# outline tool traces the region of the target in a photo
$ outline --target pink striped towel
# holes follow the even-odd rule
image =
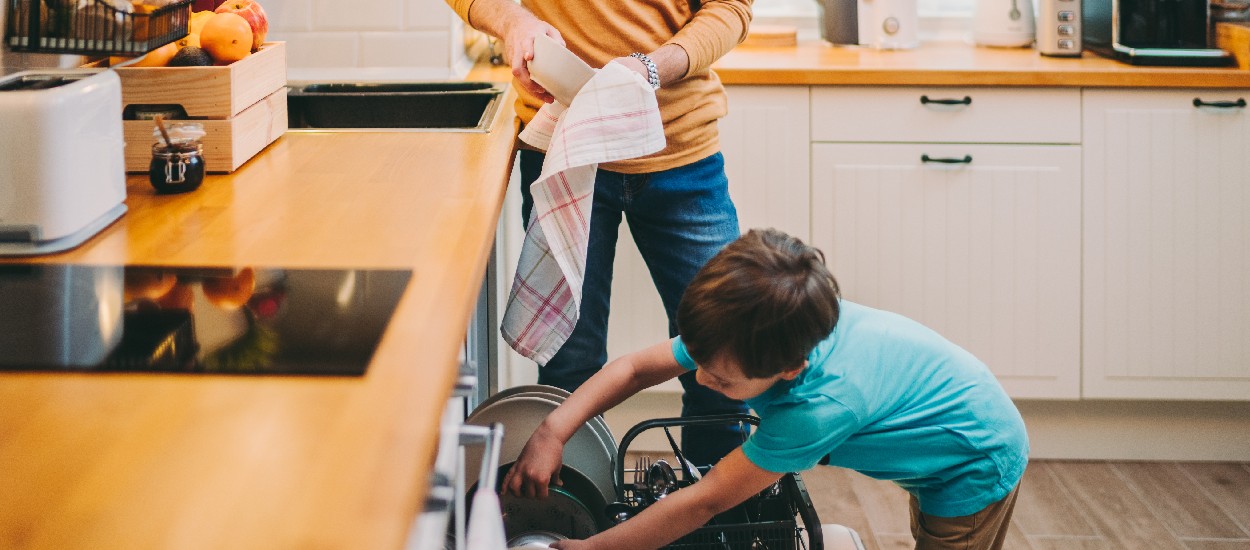
[[[610,63],[589,80],[567,108],[557,102],[543,106],[519,136],[523,141],[546,152],[541,174],[531,187],[534,204],[501,328],[502,335],[514,350],[544,366],[570,337],[578,318],[584,275],[596,170],[599,163],[640,157],[661,150],[665,145],[662,122],[653,90],[638,73],[617,63]]]

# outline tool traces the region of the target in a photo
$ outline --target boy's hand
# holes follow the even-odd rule
[[[561,468],[564,443],[549,433],[544,426],[540,426],[527,442],[518,459],[509,470],[504,480],[503,492],[527,498],[546,498],[548,494],[548,486],[553,483],[558,486],[563,484],[558,475]]]
[[[562,540],[551,544],[550,548],[562,550],[588,550],[594,548],[588,541],[580,540]]]

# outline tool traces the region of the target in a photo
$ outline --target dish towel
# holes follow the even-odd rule
[[[596,170],[600,163],[639,157],[661,150],[665,145],[663,127],[654,91],[642,76],[619,63],[609,63],[585,84],[567,108],[559,103],[546,104],[518,136],[525,142],[547,152],[541,172],[530,188],[534,203],[501,327],[502,337],[520,354],[544,366],[568,339],[578,319],[584,277]]]

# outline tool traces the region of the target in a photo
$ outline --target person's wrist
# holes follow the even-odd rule
[[[655,89],[660,89],[660,81],[658,68],[654,61],[647,55],[639,52],[634,52],[629,55],[629,57],[636,59],[642,63],[646,69],[648,83]]]

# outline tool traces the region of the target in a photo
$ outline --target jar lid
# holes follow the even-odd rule
[[[165,128],[169,135],[169,139],[174,143],[184,143],[197,142],[206,135],[202,123],[196,122],[165,122]],[[153,139],[159,143],[163,143],[164,139],[162,135],[159,127],[153,126]]]

